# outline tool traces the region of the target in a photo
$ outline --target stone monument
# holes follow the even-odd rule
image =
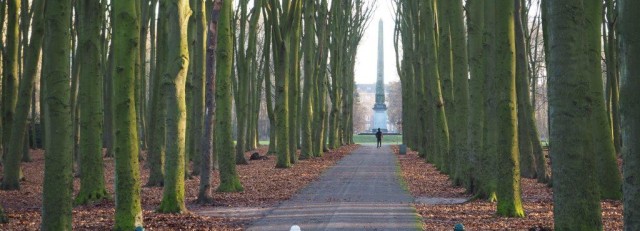
[[[383,24],[382,20],[379,21],[378,46],[377,71],[376,93],[375,98],[375,103],[373,109],[374,110],[371,131],[375,133],[379,129],[384,133],[389,132],[387,127],[388,123],[387,107],[385,103],[384,78],[384,63],[383,40]]]

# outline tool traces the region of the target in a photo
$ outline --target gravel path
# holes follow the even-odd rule
[[[316,181],[312,183],[288,201],[284,202],[261,219],[253,223],[247,230],[289,230],[292,225],[299,225],[302,231],[311,230],[420,230],[420,218],[411,204],[414,200],[407,191],[403,189],[397,174],[397,161],[388,145],[381,148],[370,146],[362,146],[351,154],[345,157],[334,166],[328,170]]]

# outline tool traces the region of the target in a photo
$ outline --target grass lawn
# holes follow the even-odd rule
[[[356,144],[375,144],[376,140],[375,135],[354,135],[353,139]],[[382,141],[383,144],[401,144],[402,142],[402,135],[384,135]]]

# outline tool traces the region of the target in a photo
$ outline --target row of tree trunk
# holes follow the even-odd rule
[[[403,123],[419,124],[415,130],[405,129],[404,142],[443,172],[448,173],[455,184],[464,186],[479,199],[497,200],[497,215],[516,217],[524,216],[520,194],[520,177],[536,178],[553,186],[555,228],[559,230],[602,230],[600,199],[625,199],[625,230],[638,229],[637,200],[638,183],[634,179],[637,171],[631,169],[637,161],[637,132],[632,127],[638,119],[636,103],[631,103],[637,93],[628,89],[637,88],[634,46],[638,39],[628,17],[640,9],[629,1],[547,1],[543,0],[540,5],[546,67],[548,75],[549,119],[550,126],[549,151],[552,172],[547,172],[547,161],[538,136],[530,90],[544,72],[530,60],[538,49],[530,28],[531,24],[527,13],[532,1],[512,0],[467,1],[466,12],[467,37],[465,37],[462,1],[433,1],[418,2],[398,1],[395,37],[396,55],[400,56],[398,70],[403,88]],[[601,38],[605,38],[606,72],[607,84],[603,83],[601,60]],[[624,183],[617,166],[617,154],[620,147],[623,155]],[[617,32],[616,23],[626,27]]]
[[[144,159],[150,174],[146,187],[163,186],[163,197],[157,212],[185,213],[184,180],[192,175],[200,175],[199,203],[211,203],[211,172],[215,166],[220,172],[218,191],[229,192],[244,190],[234,165],[246,164],[245,151],[257,148],[259,111],[262,103],[266,104],[271,130],[270,152],[277,153],[277,167],[289,167],[297,162],[299,147],[301,159],[319,157],[326,150],[352,143],[353,125],[354,67],[357,48],[373,8],[362,0],[338,1],[310,1],[256,0],[249,11],[249,0],[240,0],[236,14],[231,0],[152,0],[115,2],[84,0],[75,1],[41,0],[30,1],[10,0],[2,4],[0,26],[7,19],[6,37],[3,41],[2,115],[1,132],[3,180],[0,186],[3,190],[20,190],[21,161],[29,161],[27,130],[33,134],[31,147],[36,148],[35,140],[43,140],[42,148],[46,149],[42,230],[71,229],[71,206],[112,198],[107,193],[104,180],[103,155],[115,158],[116,170],[116,216],[114,230],[130,230],[143,226],[140,196],[140,161]],[[80,191],[72,201],[72,175],[80,176]],[[7,221],[0,206],[0,221]]]

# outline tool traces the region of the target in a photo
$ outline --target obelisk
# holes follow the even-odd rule
[[[377,72],[376,90],[373,118],[371,130],[376,133],[379,128],[383,132],[388,132],[387,126],[388,122],[387,107],[385,103],[384,78],[384,63],[383,40],[383,23],[381,19],[379,20],[378,47]]]

